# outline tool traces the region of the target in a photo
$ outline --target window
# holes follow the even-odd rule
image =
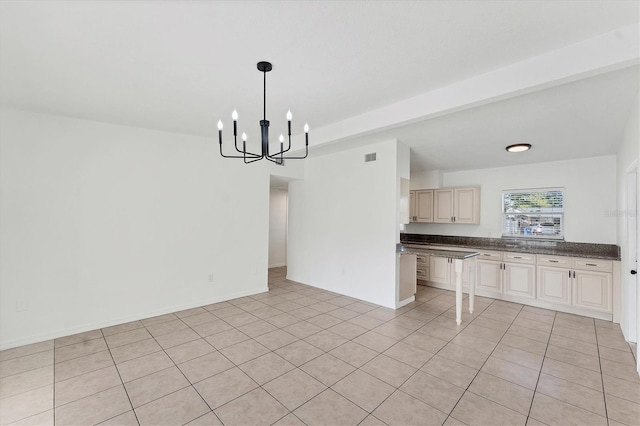
[[[539,189],[515,190],[503,191],[502,198],[502,211],[503,215],[502,228],[502,237],[540,238],[545,239],[564,239],[564,188],[541,188]]]

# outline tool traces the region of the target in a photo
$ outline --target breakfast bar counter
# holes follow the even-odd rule
[[[424,248],[408,245],[398,244],[396,251],[399,253],[410,253],[429,256],[446,258],[454,265],[455,275],[456,301],[456,322],[459,326],[462,321],[462,303],[463,295],[462,280],[463,262],[473,262],[470,266],[472,272],[475,270],[475,259],[480,253],[476,251],[467,251],[445,250]],[[475,274],[471,273],[471,279],[469,285],[469,312],[473,314],[474,308],[475,286]]]

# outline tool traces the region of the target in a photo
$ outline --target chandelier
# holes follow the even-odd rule
[[[288,142],[286,150],[284,147],[284,135],[279,135],[280,151],[273,153],[269,153],[269,126],[270,122],[266,119],[266,73],[272,71],[272,64],[268,62],[262,61],[257,63],[257,69],[263,73],[263,86],[264,90],[263,105],[263,118],[260,122],[261,132],[261,154],[250,153],[246,149],[247,134],[243,132],[241,136],[242,140],[242,149],[238,148],[237,133],[237,126],[238,114],[235,109],[232,114],[233,124],[233,133],[235,150],[242,155],[224,155],[222,144],[223,144],[222,135],[223,124],[221,120],[218,121],[219,144],[221,156],[225,158],[240,158],[244,159],[244,163],[247,164],[264,159],[264,158],[277,164],[283,164],[285,159],[302,159],[307,158],[308,152],[308,137],[309,127],[306,123],[304,127],[305,137],[305,152],[304,156],[284,156],[291,148],[291,124],[292,116],[291,111],[288,111],[286,117],[288,124]]]

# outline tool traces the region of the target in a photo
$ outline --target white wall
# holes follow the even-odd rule
[[[288,278],[300,282],[386,306],[395,308],[396,284],[396,260],[395,245],[398,233],[398,223],[399,181],[397,175],[397,141],[390,141],[317,157],[311,157],[306,160],[304,181],[297,181],[289,183],[289,236],[287,250]],[[377,161],[364,164],[364,154],[377,152]]]
[[[287,229],[287,189],[270,188],[270,195],[269,220],[269,255],[268,262],[269,268],[282,266],[286,266],[286,251]]]
[[[241,161],[220,158],[215,140],[205,138],[4,109],[0,116],[0,347],[5,348],[153,315],[206,304],[267,290],[269,166],[261,163],[245,166]]]
[[[414,233],[487,237],[501,237],[501,191],[509,189],[552,187],[565,187],[565,241],[577,242],[617,244],[616,232],[617,222],[615,213],[616,207],[616,156],[611,156],[598,157],[495,168],[443,173],[443,186],[481,186],[481,223],[477,225],[443,224],[409,224],[406,228],[406,233]]]
[[[627,205],[627,172],[632,165],[638,166],[640,137],[639,132],[640,98],[637,96],[626,126],[624,137],[617,154],[617,185],[618,205],[617,216],[618,220],[617,235],[618,244],[621,248],[621,292],[622,308],[620,324],[626,339],[632,341],[637,341],[637,326],[635,315],[629,314],[639,307],[633,305],[638,304],[636,279],[628,273],[633,267],[629,254],[627,224],[628,214],[638,214],[634,209]]]
[[[417,172],[411,174],[410,188],[411,190],[428,189],[434,189],[442,187],[442,172],[439,170],[431,170],[433,171]]]

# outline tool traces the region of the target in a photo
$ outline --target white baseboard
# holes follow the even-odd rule
[[[269,264],[268,268],[271,268],[282,267],[286,266],[286,263],[282,262],[281,263]]]
[[[210,299],[201,302],[169,306],[156,310],[132,315],[115,319],[61,329],[54,331],[11,340],[0,341],[0,350],[4,350],[57,338],[125,323],[193,308],[221,302],[261,293],[268,291],[268,286],[257,288],[229,295],[229,296]]]
[[[406,305],[415,301],[415,295],[402,301],[397,302],[396,305],[396,309],[398,309]]]

